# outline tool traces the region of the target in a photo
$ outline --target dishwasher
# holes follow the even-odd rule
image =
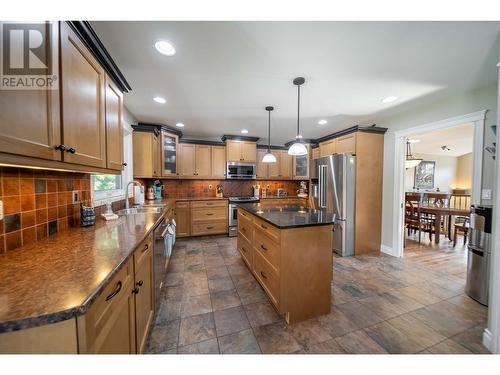
[[[154,296],[155,296],[155,311],[159,306],[160,298],[164,281],[165,281],[166,272],[175,241],[175,226],[176,224],[174,219],[170,220],[164,218],[154,230],[153,233],[154,242],[153,249],[154,253],[153,262]]]

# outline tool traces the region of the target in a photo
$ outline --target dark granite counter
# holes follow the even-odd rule
[[[280,205],[271,207],[257,203],[244,203],[237,206],[245,210],[271,224],[281,229],[323,225],[332,225],[334,221],[334,214],[326,211],[303,207],[298,205]]]
[[[97,220],[95,226],[83,228],[73,228],[42,240],[0,255],[0,329],[0,333],[32,327],[69,319],[84,313],[112,278],[132,255],[134,250],[158,223],[163,214],[144,213],[124,216],[112,221]],[[165,209],[174,204],[175,200],[164,200],[160,203],[166,204]]]

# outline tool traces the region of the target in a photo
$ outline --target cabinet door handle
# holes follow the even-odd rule
[[[263,278],[266,279],[267,279],[267,277],[263,271],[260,272],[260,273]]]
[[[206,229],[214,229],[214,227],[212,226],[207,226]]]
[[[64,151],[66,150],[66,146],[63,144],[58,144],[60,145],[56,145],[55,148],[55,149],[60,151]]]
[[[108,301],[112,299],[121,291],[122,287],[122,282],[120,281],[119,280],[115,288],[115,289],[112,293],[107,296],[105,300]]]
[[[123,165],[121,166],[127,166],[127,163],[125,162],[121,164]]]
[[[260,246],[262,250],[267,251],[268,250],[265,246],[261,244]]]
[[[66,152],[73,154],[77,153],[76,152],[76,149],[71,147],[67,149],[66,148]]]
[[[261,224],[261,227],[264,229],[268,229],[268,227],[263,224]]]
[[[242,245],[241,249],[245,252],[246,252],[246,250]]]
[[[209,205],[213,205],[213,203],[211,202],[206,203],[207,207]]]
[[[140,290],[138,287],[135,287],[132,291],[133,294],[138,294]]]
[[[212,213],[206,213],[207,216],[211,216],[215,214]]]
[[[149,249],[149,244],[145,244],[144,248],[143,248],[142,252],[144,252]]]
[[[139,280],[136,284],[137,286],[141,287],[143,284],[143,280]]]

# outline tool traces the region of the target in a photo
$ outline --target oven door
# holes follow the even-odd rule
[[[227,171],[226,175],[228,179],[256,179],[256,168],[255,164],[251,163],[227,162]]]
[[[235,204],[230,203],[229,206],[229,226],[232,227],[236,227],[237,225],[237,205]]]

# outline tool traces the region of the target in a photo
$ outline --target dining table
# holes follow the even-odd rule
[[[428,214],[434,215],[435,239],[435,243],[438,244],[440,239],[441,229],[441,220],[443,216],[449,216],[450,220],[448,220],[448,232],[450,236],[451,231],[451,216],[470,216],[470,209],[455,208],[434,206],[420,206],[420,212]]]

